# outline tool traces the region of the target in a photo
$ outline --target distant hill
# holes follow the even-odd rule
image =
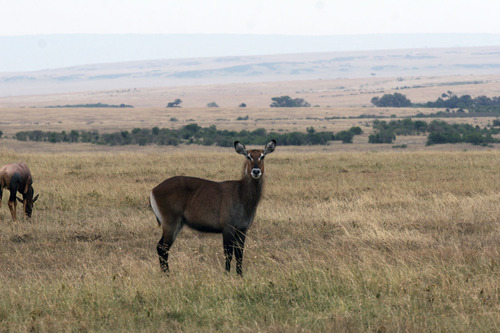
[[[27,72],[18,72],[0,73],[0,97],[103,90],[186,86],[216,84],[305,80],[378,77],[407,77],[457,75],[477,75],[500,74],[500,45],[490,47],[458,48],[435,48],[413,49],[358,51],[242,56],[148,60],[141,61],[93,64]]]
[[[69,34],[65,35],[48,35],[0,37],[0,72],[9,72],[32,71],[100,63],[111,63],[161,59],[198,58],[215,57],[261,55],[375,50],[463,47],[500,46],[500,34],[383,34],[361,35],[317,36],[252,35],[212,34],[99,34]]]

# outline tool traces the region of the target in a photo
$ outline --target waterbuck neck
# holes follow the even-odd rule
[[[250,176],[245,174],[240,181],[240,188],[239,186],[240,194],[240,198],[245,208],[245,210],[250,216],[254,213],[262,195],[263,190],[264,176],[262,175],[259,179],[255,179]]]

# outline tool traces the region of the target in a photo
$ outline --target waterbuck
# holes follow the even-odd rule
[[[23,203],[23,210],[26,217],[30,218],[31,216],[34,202],[38,199],[38,195],[33,199],[34,191],[32,185],[32,177],[29,169],[25,162],[19,162],[21,163],[16,163],[4,165],[0,170],[0,208],[1,206],[2,194],[4,188],[9,190],[10,194],[8,204],[13,220],[16,221],[16,212],[17,204],[16,199]],[[16,192],[20,192],[23,196],[23,200],[16,196]]]
[[[162,229],[162,236],[157,245],[157,249],[161,268],[164,272],[168,272],[168,257],[169,251],[176,237],[184,225],[203,232],[222,233],[225,258],[225,269],[229,273],[233,252],[236,258],[236,270],[238,275],[242,275],[242,263],[245,235],[255,216],[257,206],[261,197],[263,188],[264,158],[275,150],[277,140],[272,140],[265,145],[264,150],[246,150],[245,146],[237,141],[233,143],[236,152],[245,156],[246,160],[242,180],[216,182],[198,178],[183,176],[176,176],[163,181],[150,192],[150,203],[158,222]]]

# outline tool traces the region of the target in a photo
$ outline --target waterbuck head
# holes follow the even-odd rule
[[[237,153],[244,155],[247,159],[244,171],[245,175],[250,175],[254,179],[259,179],[263,175],[264,171],[264,159],[266,155],[271,153],[275,150],[276,144],[276,140],[273,139],[266,144],[264,150],[251,150],[247,151],[244,145],[238,141],[234,141],[234,146]]]
[[[39,195],[35,195],[37,196],[33,198],[34,192],[33,187],[30,185],[26,194],[27,195],[23,195],[25,200],[26,200],[25,209],[25,213],[28,218],[31,218],[33,208],[33,204],[38,200]],[[16,197],[19,202],[24,203],[24,200],[18,197]]]

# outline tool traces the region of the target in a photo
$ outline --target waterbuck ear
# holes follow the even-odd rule
[[[272,153],[275,150],[276,146],[276,140],[272,139],[272,140],[268,142],[265,146],[264,153],[263,153],[264,155]]]
[[[39,196],[39,193],[38,196],[37,194],[33,200],[33,202],[34,204],[37,200]]]
[[[247,156],[248,154],[246,149],[244,145],[238,141],[235,141],[234,144],[235,149],[238,154],[241,154]]]

